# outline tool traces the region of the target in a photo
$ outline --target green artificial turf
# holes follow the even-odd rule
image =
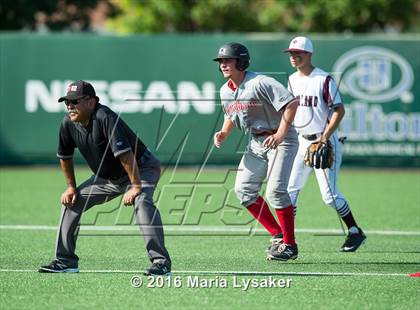
[[[108,230],[81,230],[77,247],[81,274],[38,274],[36,268],[54,258],[55,228],[59,219],[59,197],[64,188],[63,176],[57,167],[41,167],[37,168],[0,168],[0,283],[1,309],[8,309],[135,309],[155,308],[182,309],[412,309],[419,308],[420,278],[406,276],[411,273],[420,272],[420,176],[418,171],[374,170],[345,169],[340,174],[339,189],[348,199],[360,226],[367,232],[368,240],[355,254],[338,252],[345,236],[339,235],[341,227],[335,212],[323,204],[313,176],[301,194],[296,224],[299,255],[297,260],[285,263],[265,260],[265,250],[270,239],[240,206],[232,191],[235,173],[224,168],[204,170],[199,175],[197,169],[165,170],[155,197],[166,228],[166,243],[173,259],[173,275],[162,288],[147,286],[153,283],[140,272],[149,265],[142,238],[132,224],[132,209],[128,207],[120,208],[118,199],[89,210],[82,219],[82,226],[108,227]],[[234,287],[233,281],[253,281],[261,283],[271,278],[278,280],[291,280],[288,288]],[[187,281],[196,279],[213,284],[212,287],[192,288]],[[90,175],[85,167],[77,167],[77,177],[80,182]],[[133,276],[138,276],[144,281],[141,288],[133,288],[130,282]],[[20,230],[12,225],[24,225]],[[258,228],[248,233],[248,227]],[[181,287],[173,287],[178,280]],[[228,288],[216,286],[222,286],[224,280]]]

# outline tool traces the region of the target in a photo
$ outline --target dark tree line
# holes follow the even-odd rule
[[[392,31],[396,32],[419,31],[420,0],[55,0],[1,0],[0,5],[0,30],[38,30],[44,28],[51,31],[60,30],[91,30],[93,24],[99,20],[102,27],[117,33],[202,32],[356,32],[354,33]]]

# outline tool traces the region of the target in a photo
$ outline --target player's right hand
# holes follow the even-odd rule
[[[77,197],[77,191],[75,187],[68,187],[63,193],[60,200],[61,204],[65,206],[66,207],[72,207],[76,201]]]
[[[226,132],[220,131],[219,131],[214,134],[214,144],[217,148],[221,148],[220,147],[222,143],[225,139],[227,135]]]

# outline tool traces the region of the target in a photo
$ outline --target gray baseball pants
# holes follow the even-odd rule
[[[61,217],[58,230],[56,249],[56,259],[62,263],[70,267],[77,267],[79,257],[75,254],[76,242],[79,230],[79,224],[82,213],[88,210],[95,205],[101,204],[125,193],[127,189],[131,184],[128,176],[122,178],[117,180],[107,180],[94,175],[77,188],[78,196],[75,203],[71,208],[62,206]],[[142,231],[147,252],[151,262],[157,262],[166,264],[171,266],[171,260],[164,244],[164,234],[160,214],[153,202],[153,194],[160,176],[160,164],[157,158],[153,154],[146,150],[141,159],[140,168],[140,174],[142,189],[141,194],[135,198],[134,209],[136,217],[136,222]]]
[[[293,128],[282,143],[275,149],[269,149],[263,146],[263,141],[268,137],[264,135],[252,135],[246,150],[239,165],[235,185],[235,193],[243,206],[248,207],[257,200],[263,181],[267,179],[266,195],[267,201],[274,209],[282,209],[291,205],[291,201],[287,189],[290,176],[293,164],[298,148],[297,134]]]

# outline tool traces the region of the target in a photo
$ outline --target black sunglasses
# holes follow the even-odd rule
[[[76,100],[65,100],[64,102],[67,107],[69,104],[76,105],[80,103],[87,98],[89,98],[89,96],[85,96],[81,98]]]

